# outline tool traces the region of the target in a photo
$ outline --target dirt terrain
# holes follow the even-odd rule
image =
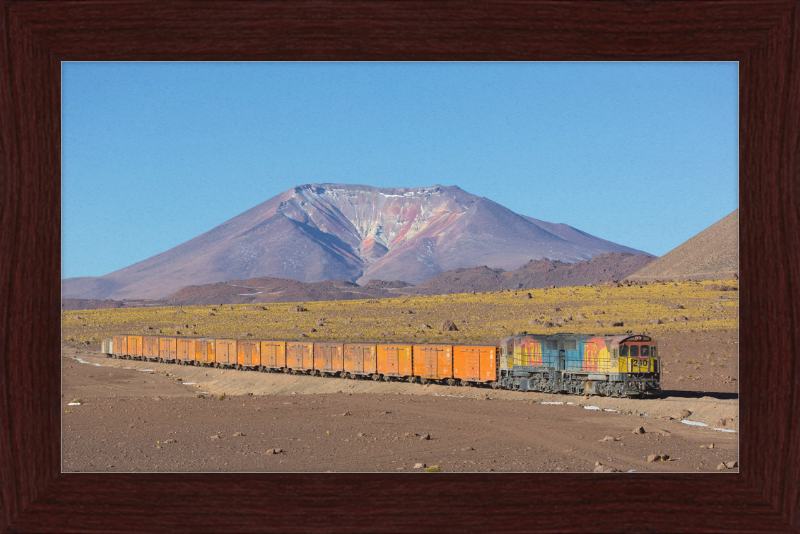
[[[643,400],[553,395],[431,385],[360,381],[214,369],[103,358],[98,346],[64,342],[62,353],[62,469],[66,472],[224,472],[421,472],[439,469],[444,472],[584,472],[616,470],[622,472],[738,472],[719,464],[738,460],[738,332],[717,332],[666,333],[658,338],[664,367],[664,398]],[[669,455],[669,461],[647,461],[650,455]]]

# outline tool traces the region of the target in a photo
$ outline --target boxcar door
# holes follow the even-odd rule
[[[319,345],[320,354],[322,358],[322,370],[326,372],[331,372],[333,367],[333,348],[329,345]]]
[[[438,347],[425,347],[424,350],[425,368],[424,373],[427,378],[438,378],[438,353],[441,349]]]
[[[304,370],[314,370],[314,365],[313,344],[303,344],[302,347],[302,366]]]
[[[399,351],[400,349],[396,347],[387,347],[386,350],[387,359],[387,363],[386,374],[397,374],[398,372]]]
[[[480,375],[479,369],[480,363],[480,349],[476,348],[468,347],[465,354],[466,374],[468,380],[480,380]]]

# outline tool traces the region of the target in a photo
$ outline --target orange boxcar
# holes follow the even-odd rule
[[[400,378],[409,378],[412,374],[412,344],[379,344],[377,347],[377,372],[387,381],[389,377]]]
[[[295,373],[299,373],[313,371],[313,343],[305,342],[286,342],[286,367],[290,369]]]
[[[336,375],[344,371],[343,356],[343,343],[314,343],[314,370],[319,374],[323,376],[328,375]]]
[[[143,356],[142,348],[143,344],[143,336],[132,336],[128,336],[128,354],[130,358],[134,358],[141,359]]]
[[[345,344],[343,349],[344,353],[343,362],[344,366],[344,370],[350,377],[363,376],[375,376],[377,372],[377,356],[376,345],[372,344]]]
[[[413,363],[414,375],[419,378],[422,383],[433,380],[444,382],[449,380],[448,385],[454,385],[453,376],[453,358],[452,360],[453,349],[453,345],[413,345]]]
[[[215,339],[197,339],[195,343],[195,360],[198,365],[208,366],[212,366],[216,363]]]
[[[498,348],[494,346],[453,346],[453,374],[454,378],[460,380],[462,384],[470,382],[477,383],[493,383],[496,381]]]
[[[177,338],[176,344],[177,346],[177,360],[179,364],[187,365],[195,361],[195,354],[196,350],[195,345],[195,339],[191,338]]]
[[[123,358],[128,356],[128,336],[124,335],[114,335],[113,338],[113,353],[116,358]]]
[[[237,362],[236,345],[236,340],[230,339],[217,339],[215,345],[216,367],[231,367],[235,366]]]
[[[159,338],[154,336],[143,336],[143,349],[142,354],[145,360],[152,361],[158,360],[159,356]]]
[[[160,337],[159,340],[159,361],[173,363],[177,360],[177,338],[169,337]]]
[[[260,341],[261,362],[261,366],[266,369],[281,369],[287,367],[286,360],[286,342],[278,341]]]
[[[252,340],[239,340],[237,343],[237,362],[239,367],[249,367],[253,368],[261,365],[261,361],[260,342]]]

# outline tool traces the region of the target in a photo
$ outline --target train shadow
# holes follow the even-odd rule
[[[670,397],[690,399],[698,399],[704,397],[714,398],[720,400],[739,400],[739,392],[716,392],[694,391],[672,390],[662,390],[662,397]]]

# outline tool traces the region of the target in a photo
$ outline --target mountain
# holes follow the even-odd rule
[[[418,284],[444,271],[486,265],[492,268],[515,269],[531,260],[548,259],[570,263],[588,259],[606,252],[643,253],[595,237],[565,225],[549,223],[519,215],[488,199],[470,194],[455,186],[437,186],[421,188],[378,188],[361,185],[327,184],[306,184],[283,192],[205,233],[165,252],[104,276],[67,279],[62,281],[62,298],[106,299],[163,298],[186,286],[267,277],[290,279],[302,282],[316,282],[329,279],[365,283],[371,280],[398,280]]]
[[[739,226],[739,214],[737,209],[729,215],[628,277],[632,280],[650,281],[657,280],[718,280],[738,276],[739,250],[738,230]]]

